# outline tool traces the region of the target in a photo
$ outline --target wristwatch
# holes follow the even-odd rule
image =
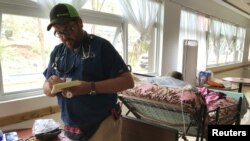
[[[96,89],[95,82],[91,82],[91,89],[89,95],[95,95],[96,93]]]

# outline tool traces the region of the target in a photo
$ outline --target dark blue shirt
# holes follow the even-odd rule
[[[50,61],[48,67],[44,72],[45,76],[47,80],[51,75],[56,75],[60,77],[65,77],[72,78],[72,80],[99,81],[116,77],[122,73],[128,71],[127,65],[126,65],[121,57],[115,49],[110,42],[100,37],[93,35],[88,35],[88,38],[84,39],[82,44],[77,51],[73,51],[68,48],[63,44],[57,45],[52,52],[50,57]],[[69,125],[74,127],[78,127],[83,129],[87,129],[100,123],[104,119],[111,113],[111,109],[116,106],[117,100],[117,93],[111,94],[101,94],[91,95],[85,94],[78,96],[73,97],[69,99],[64,97],[60,94],[57,94],[58,103],[61,109],[61,117],[65,125]],[[83,58],[84,53],[86,57],[89,53],[90,55],[89,59],[88,57]],[[90,53],[89,52],[89,46],[90,48]]]

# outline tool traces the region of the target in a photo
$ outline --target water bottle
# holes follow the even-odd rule
[[[206,76],[205,71],[200,71],[199,74],[199,86],[203,86],[206,81]]]
[[[3,133],[1,129],[0,132],[0,141],[3,141]]]

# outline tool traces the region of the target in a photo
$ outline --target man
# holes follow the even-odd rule
[[[44,93],[48,96],[57,96],[58,101],[61,111],[61,117],[65,125],[64,130],[67,137],[73,140],[86,141],[84,140],[93,141],[120,141],[120,130],[121,120],[119,119],[120,109],[119,104],[117,104],[117,92],[133,87],[134,83],[131,75],[125,63],[110,42],[100,37],[89,34],[83,30],[83,23],[78,13],[74,7],[68,4],[58,4],[51,9],[50,16],[50,23],[47,28],[49,31],[53,26],[55,36],[61,39],[62,43],[56,46],[55,47],[51,54],[50,61],[48,66],[44,73],[46,80],[43,87]],[[74,80],[78,80],[81,82],[76,86],[66,88],[55,94],[51,93],[53,85],[67,81],[72,81]]]

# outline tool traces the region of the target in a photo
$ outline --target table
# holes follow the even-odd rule
[[[239,85],[239,87],[238,92],[241,93],[242,92],[242,88],[243,84],[250,84],[250,79],[248,78],[233,77],[225,77],[221,79],[224,79],[222,80],[228,81],[234,83],[238,83]]]
[[[202,85],[204,86],[198,86],[201,87],[207,87],[209,89],[219,90],[228,91],[233,91],[238,90],[238,86],[224,87],[218,87],[210,86],[206,84]]]
[[[32,128],[27,128],[23,129],[20,129],[8,131],[3,132],[5,133],[12,132],[17,132],[17,135],[19,140],[22,139],[26,141],[26,139],[32,138],[33,137],[32,132]],[[58,136],[58,137],[50,141],[69,141],[67,137],[65,137],[65,135],[63,133],[62,131]],[[38,140],[36,139],[36,141],[40,141]],[[32,141],[34,141],[33,139]],[[34,138],[35,140],[35,137]]]

